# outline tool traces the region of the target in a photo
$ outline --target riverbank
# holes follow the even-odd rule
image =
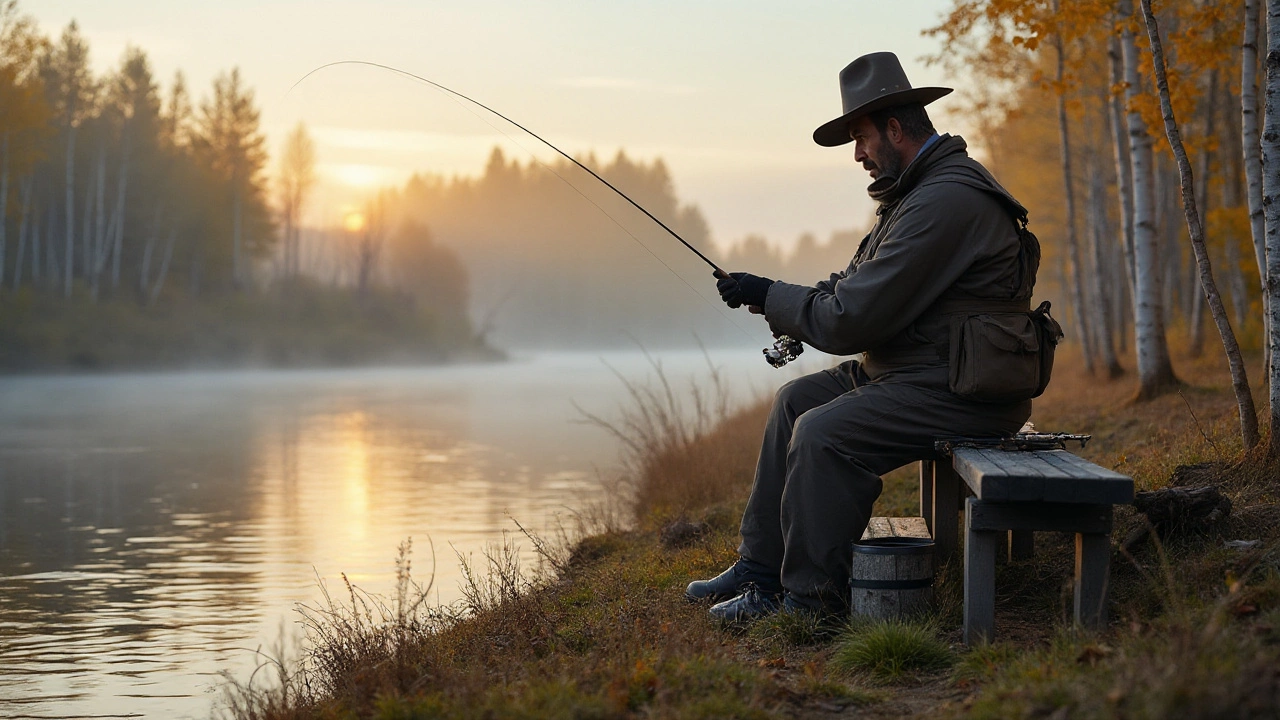
[[[944,568],[937,585],[938,606],[928,618],[909,624],[814,624],[792,615],[762,622],[742,633],[723,630],[681,595],[688,580],[712,575],[733,561],[737,519],[749,488],[765,408],[762,404],[723,418],[705,434],[665,421],[661,412],[636,412],[618,425],[643,440],[630,458],[631,516],[606,510],[580,517],[581,541],[537,540],[545,563],[538,574],[521,576],[511,548],[494,549],[484,566],[471,568],[463,603],[444,609],[426,607],[406,571],[396,597],[379,604],[355,590],[308,615],[312,644],[307,661],[286,676],[285,691],[230,692],[231,713],[242,718],[325,717],[984,717],[1273,717],[1280,708],[1280,514],[1275,469],[1242,461],[1225,364],[1215,357],[1177,362],[1179,373],[1194,384],[1149,403],[1133,404],[1134,379],[1100,382],[1077,371],[1074,357],[1064,353],[1052,388],[1035,406],[1037,428],[1094,434],[1084,456],[1134,476],[1140,491],[1163,487],[1173,478],[1220,485],[1235,505],[1230,518],[1206,533],[1173,536],[1113,557],[1111,626],[1095,636],[1069,628],[1072,549],[1069,538],[1040,534],[1035,559],[998,567],[997,644],[967,649],[960,644],[960,579],[957,567]],[[914,514],[916,491],[913,467],[889,475],[876,515]],[[1120,543],[1139,522],[1131,508],[1119,508],[1114,542]],[[700,524],[694,532],[674,532],[677,519]],[[661,392],[644,402],[661,411]],[[1257,541],[1240,549],[1225,541]]]
[[[377,287],[359,296],[355,290],[301,281],[262,291],[249,291],[206,298],[174,297],[150,307],[124,297],[93,301],[81,287],[69,299],[26,288],[7,295],[0,305],[0,373],[115,371],[120,370],[349,367],[383,364],[431,364],[466,360],[497,361],[505,355],[475,336],[464,315],[456,310],[438,311],[418,305],[411,296]]]

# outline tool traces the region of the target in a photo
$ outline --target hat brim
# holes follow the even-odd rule
[[[852,141],[848,131],[848,124],[856,118],[888,107],[916,103],[926,105],[952,92],[952,88],[934,87],[921,87],[887,94],[863,104],[845,114],[818,127],[813,134],[813,139],[818,145],[826,147],[836,147]]]

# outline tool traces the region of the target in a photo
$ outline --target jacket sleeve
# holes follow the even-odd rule
[[[968,239],[985,236],[994,212],[1005,215],[997,202],[978,189],[950,182],[922,186],[903,200],[904,204],[873,256],[830,281],[811,287],[778,282],[769,289],[764,315],[775,332],[785,333],[823,352],[844,356],[876,348],[903,331],[970,268],[981,249]]]

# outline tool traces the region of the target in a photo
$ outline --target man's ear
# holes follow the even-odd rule
[[[885,131],[888,138],[895,146],[903,142],[905,138],[905,134],[898,119],[894,117],[890,117],[887,122]]]

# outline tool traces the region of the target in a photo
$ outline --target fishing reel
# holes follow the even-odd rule
[[[763,349],[763,353],[767,362],[774,368],[781,368],[797,358],[803,351],[803,344],[787,335],[783,335],[778,337],[772,347]]]

